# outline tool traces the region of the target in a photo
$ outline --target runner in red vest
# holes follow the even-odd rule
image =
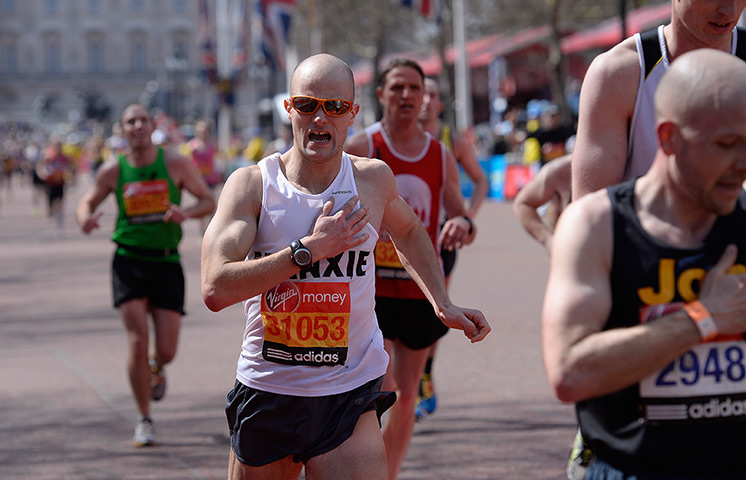
[[[346,149],[349,153],[379,158],[388,164],[395,176],[399,194],[410,206],[428,233],[434,251],[439,251],[441,245],[450,250],[472,242],[475,230],[466,210],[461,192],[456,160],[444,144],[423,130],[418,119],[424,96],[424,75],[420,66],[411,60],[395,59],[381,72],[377,93],[384,110],[382,120],[349,139]],[[376,313],[391,360],[384,382],[384,389],[396,389],[399,396],[384,429],[389,478],[395,479],[405,457],[412,433],[415,419],[415,406],[420,380],[430,347],[448,331],[434,312],[425,295],[403,267],[410,260],[399,255],[397,246],[389,240],[384,232],[376,248]],[[445,208],[448,220],[440,231],[441,208]]]

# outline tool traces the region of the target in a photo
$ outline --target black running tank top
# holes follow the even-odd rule
[[[584,438],[601,459],[622,470],[656,478],[657,472],[677,472],[675,478],[690,478],[691,473],[702,478],[730,478],[734,471],[743,476],[746,468],[746,343],[741,336],[735,338],[718,338],[711,342],[699,344],[663,369],[637,384],[615,393],[578,403],[577,412]],[[612,308],[604,330],[639,325],[647,306],[696,300],[704,276],[716,263],[729,242],[737,244],[739,251],[735,269],[746,273],[746,192],[742,192],[736,208],[730,215],[719,218],[701,246],[690,249],[671,247],[651,236],[642,228],[634,208],[634,179],[607,189],[613,211],[613,262],[611,272]]]

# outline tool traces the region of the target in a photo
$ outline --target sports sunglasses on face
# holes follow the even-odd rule
[[[301,114],[309,115],[315,113],[318,109],[320,105],[328,116],[342,116],[348,113],[352,107],[352,103],[346,100],[340,99],[320,99],[308,96],[291,96],[290,101],[293,108]]]

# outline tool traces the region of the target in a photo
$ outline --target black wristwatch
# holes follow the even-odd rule
[[[291,249],[291,258],[294,263],[303,270],[310,268],[312,261],[312,255],[309,249],[303,245],[299,239],[290,243],[289,245]]]

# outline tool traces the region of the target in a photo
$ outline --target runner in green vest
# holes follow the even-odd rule
[[[134,103],[124,110],[121,120],[124,135],[130,147],[123,154],[108,161],[98,170],[94,184],[79,202],[76,215],[82,231],[86,234],[99,227],[99,220],[104,212],[95,211],[110,193],[115,194],[119,211],[112,239],[117,245],[112,266],[113,304],[119,311],[129,338],[128,374],[139,413],[133,440],[135,446],[155,445],[154,427],[150,414],[150,400],[160,400],[165,392],[164,366],[175,357],[181,317],[184,313],[184,277],[177,248],[182,235],[181,223],[189,218],[200,218],[214,212],[215,204],[212,194],[191,160],[152,144],[151,135],[155,128],[148,108]],[[180,206],[182,188],[188,190],[196,199],[196,203],[186,208]],[[152,318],[155,338],[149,348],[148,312]]]

